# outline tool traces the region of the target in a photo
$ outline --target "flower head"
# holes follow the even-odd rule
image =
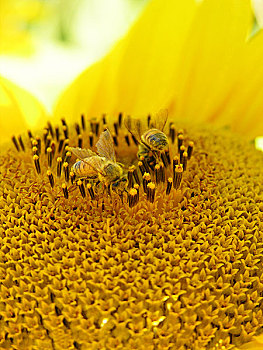
[[[254,145],[233,134],[229,129],[197,124],[188,119],[218,121],[223,125],[231,125],[253,136],[261,125],[258,120],[262,107],[261,93],[258,87],[261,80],[262,32],[249,41],[251,18],[249,1],[208,0],[197,6],[194,1],[167,1],[153,0],[125,40],[119,43],[109,55],[82,74],[66,92],[58,104],[55,117],[69,116],[71,122],[63,117],[59,125],[48,122],[44,130],[21,133],[21,129],[13,130],[12,143],[3,146],[0,161],[0,302],[0,343],[3,348],[30,348],[85,349],[89,348],[138,349],[231,349],[247,342],[260,333],[263,325],[262,306],[262,237],[263,227],[262,182],[263,154],[255,150]],[[169,107],[171,118],[165,131],[170,145],[169,152],[146,148],[147,138],[138,140],[123,127],[122,113],[116,120],[111,116],[122,110],[130,114],[150,114],[164,106]],[[126,176],[124,181],[105,181],[104,170],[106,156],[95,145],[106,128],[110,129],[118,163]],[[4,88],[13,112],[19,111],[17,100]],[[72,150],[77,147],[92,149],[80,154],[80,163],[73,157]],[[98,157],[95,165],[84,157]],[[98,115],[102,112],[110,112],[97,119],[87,119]],[[255,346],[261,343],[260,334],[254,341]],[[150,117],[145,118],[150,128]],[[83,176],[84,165],[87,173]]]
[[[263,207],[262,202],[262,154],[227,130],[201,126],[181,122],[176,126],[179,131],[173,143],[171,131],[169,139],[171,159],[180,160],[178,149],[183,131],[185,146],[194,142],[194,151],[183,172],[182,183],[171,187],[167,194],[169,170],[172,177],[173,161],[165,167],[164,183],[156,174],[156,167],[146,176],[141,174],[136,157],[137,147],[128,135],[119,118],[116,122],[116,156],[124,165],[132,173],[136,170],[139,182],[129,182],[127,192],[105,191],[91,180],[88,186],[82,181],[76,183],[59,164],[61,158],[71,164],[75,162],[65,148],[68,144],[74,146],[82,139],[82,147],[93,148],[103,127],[103,122],[91,120],[90,126],[83,116],[78,126],[70,127],[64,119],[61,126],[54,128],[50,122],[44,132],[24,135],[11,145],[1,158],[1,170],[2,178],[0,190],[1,220],[1,288],[3,336],[2,343],[4,347],[16,344],[42,347],[54,345],[59,348],[71,347],[142,348],[146,343],[149,348],[192,347],[202,349],[229,349],[249,341],[263,325],[261,292],[263,288],[262,282],[261,253]],[[149,177],[145,194],[143,182]],[[93,188],[93,195],[88,191]]]

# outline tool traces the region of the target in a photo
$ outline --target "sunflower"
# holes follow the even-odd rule
[[[252,15],[248,1],[205,1],[198,6],[192,1],[155,1],[151,2],[125,39],[117,45],[109,55],[82,74],[60,99],[53,117],[42,130],[14,131],[12,142],[3,145],[0,166],[1,181],[0,192],[0,304],[0,344],[3,349],[232,349],[259,349],[262,343],[263,312],[262,247],[263,237],[262,152],[256,151],[253,143],[233,132],[233,128],[251,137],[261,132],[259,119],[261,104],[260,73],[261,33],[247,41],[251,29]],[[106,189],[100,181],[75,178],[75,173],[69,170],[76,161],[69,146],[87,148],[97,151],[95,146],[105,129],[110,129],[118,162],[122,163],[127,174],[128,187]],[[170,117],[164,130],[169,140],[169,151],[154,159],[154,164],[142,157],[137,161],[138,141],[124,126],[123,116],[141,114],[141,124],[151,125],[152,112],[168,106]],[[11,93],[13,86],[8,84],[9,110],[5,109],[6,117],[21,110],[18,95]],[[210,125],[204,122],[218,120],[218,125]],[[39,105],[34,104],[34,111],[41,111]]]

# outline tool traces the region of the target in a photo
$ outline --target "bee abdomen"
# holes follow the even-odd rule
[[[168,146],[168,139],[167,137],[164,133],[159,130],[155,129],[150,129],[152,130],[148,130],[143,136],[145,143],[147,144],[152,148],[154,148],[158,150],[162,150]]]
[[[93,177],[97,175],[96,171],[87,163],[82,160],[81,160],[77,162],[72,166],[72,170],[75,175],[78,176]]]

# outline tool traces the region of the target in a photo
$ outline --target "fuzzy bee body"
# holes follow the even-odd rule
[[[96,145],[98,152],[98,154],[88,149],[75,148],[71,147],[71,150],[80,160],[75,163],[72,167],[72,171],[78,178],[97,179],[106,186],[113,185],[114,183],[114,188],[117,188],[119,184],[122,185],[127,181],[123,173],[123,168],[122,164],[116,162],[115,154],[112,136],[107,128],[101,135]]]
[[[101,166],[106,159],[102,157],[96,156],[92,156],[94,157],[85,158],[82,160],[77,161],[72,167],[72,170],[76,177],[81,178],[85,177],[88,178],[97,178],[98,176],[98,172],[94,167],[92,164],[93,162],[95,166],[98,162],[101,163]]]
[[[151,130],[147,130],[141,137],[141,140],[144,144],[148,146],[148,149],[156,151],[162,151],[168,148],[169,142],[167,136],[161,131],[157,129],[149,129]]]
[[[133,119],[130,117],[125,118],[125,125],[128,130],[135,138],[139,142],[139,146],[137,155],[139,159],[142,155],[146,159],[149,164],[155,163],[160,157],[160,152],[168,150],[169,146],[168,138],[163,131],[165,125],[168,117],[167,110],[160,110],[155,117],[151,122],[148,127],[143,127],[141,120]]]

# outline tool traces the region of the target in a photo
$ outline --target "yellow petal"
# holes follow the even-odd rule
[[[248,42],[242,56],[237,64],[238,70],[238,75],[230,93],[229,94],[229,99],[221,112],[220,118],[217,120],[221,124],[228,124],[234,131],[245,134],[250,137],[254,137],[263,135],[263,122],[262,118],[263,104],[263,93],[262,89],[263,75],[263,69],[262,65],[263,57],[263,31],[261,31]]]
[[[194,0],[166,0],[154,0],[149,3],[142,15],[130,31],[124,40],[120,41],[114,49],[100,62],[88,69],[67,89],[58,102],[55,111],[56,117],[67,116],[73,119],[82,113],[86,113],[91,116],[104,112],[115,113],[122,111],[129,113],[148,113],[164,107],[167,102],[167,96],[174,83],[173,74],[182,50],[182,47],[195,12],[196,5]]]
[[[37,120],[45,120],[45,113],[44,109],[38,101],[31,95],[26,91],[2,77],[0,77],[0,138],[1,142],[5,141],[15,134],[22,132],[24,132],[27,127],[35,125]]]
[[[176,73],[175,80],[176,83],[174,99],[171,104],[177,117],[202,120],[215,119],[220,115],[220,106],[224,104],[229,92],[231,86],[236,77],[236,72],[234,68],[245,44],[245,40],[251,28],[252,14],[249,0],[240,1],[238,0],[206,0],[200,5],[184,48],[184,52]]]

